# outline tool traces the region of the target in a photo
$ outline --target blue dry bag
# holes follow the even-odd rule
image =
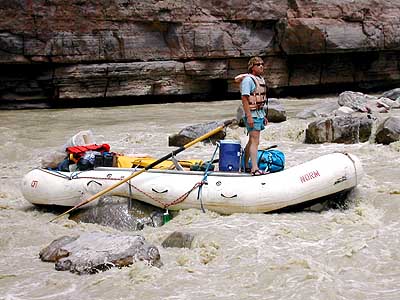
[[[271,173],[280,171],[284,169],[285,160],[285,156],[284,153],[278,150],[274,149],[269,149],[271,150],[258,150],[258,155],[257,164],[259,169]],[[244,168],[244,156],[243,154],[242,165],[243,170]],[[251,159],[249,162],[249,167],[251,167]]]

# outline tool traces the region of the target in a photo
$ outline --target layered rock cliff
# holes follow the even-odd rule
[[[70,99],[102,99],[106,102],[112,99],[138,99],[142,96],[205,95],[209,97],[225,97],[239,91],[233,80],[234,76],[245,71],[249,57],[256,55],[262,56],[266,63],[266,77],[271,90],[280,91],[298,87],[311,88],[315,87],[326,88],[343,86],[364,87],[394,85],[400,82],[400,2],[389,0],[273,0],[253,1],[231,0],[224,1],[174,0],[157,1],[153,0],[73,0],[69,1],[53,0],[0,0],[0,101],[29,100],[49,101],[53,103],[66,102]]]

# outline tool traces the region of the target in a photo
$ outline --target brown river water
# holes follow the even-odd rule
[[[55,271],[53,263],[40,262],[38,252],[59,236],[98,231],[113,233],[115,229],[94,224],[77,223],[66,218],[49,223],[57,214],[39,210],[24,199],[19,189],[22,176],[31,169],[39,165],[42,155],[59,148],[72,136],[82,130],[92,130],[97,143],[110,143],[112,151],[134,154],[149,154],[160,157],[176,148],[168,147],[168,136],[177,132],[186,126],[216,120],[222,120],[234,118],[240,101],[227,101],[97,108],[21,110],[0,110],[0,300],[27,299],[72,299],[205,299],[400,299],[400,143],[384,146],[368,142],[351,145],[336,144],[308,145],[302,143],[306,126],[309,121],[294,118],[295,114],[316,103],[335,101],[334,97],[309,99],[280,99],[288,114],[288,121],[277,124],[269,124],[261,137],[261,147],[277,143],[286,156],[286,165],[289,167],[334,151],[347,151],[358,156],[363,162],[365,174],[357,188],[349,196],[347,209],[330,209],[320,213],[310,212],[220,215],[216,213],[193,210],[182,211],[170,222],[159,228],[147,227],[139,233],[160,250],[163,267],[158,268],[139,263],[120,269],[115,268],[98,274],[78,276],[69,272]],[[193,249],[161,248],[161,242],[176,229],[196,234]],[[215,148],[209,144],[197,144],[178,155],[178,158],[210,158]],[[246,136],[242,128],[228,129],[228,138],[239,140],[245,145]]]

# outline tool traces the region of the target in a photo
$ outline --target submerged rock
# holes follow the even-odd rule
[[[146,203],[121,197],[104,197],[99,200],[97,205],[77,210],[71,213],[70,219],[71,219],[77,222],[93,223],[111,227],[120,230],[142,230],[144,226],[159,227],[163,225],[163,216],[164,210]]]
[[[61,248],[64,247],[64,246],[76,240],[79,236],[70,237],[68,236],[64,236],[55,240],[47,247],[40,251],[39,256],[40,257],[42,261],[49,262],[53,262],[57,261],[62,258],[68,256],[68,251],[67,251]]]
[[[113,267],[122,267],[130,265],[138,261],[143,261],[152,266],[161,267],[162,265],[159,252],[156,247],[145,242],[144,237],[138,235],[118,234],[110,234],[99,232],[85,233],[76,237],[70,237],[66,236],[56,239],[48,246],[40,251],[39,255],[42,261],[55,262],[55,270],[64,271],[68,270],[73,273],[82,274],[92,274],[107,270]]]
[[[176,231],[171,234],[162,242],[162,246],[165,248],[169,248],[173,247],[178,248],[191,248],[193,240],[194,240],[194,235],[190,233],[180,232]]]

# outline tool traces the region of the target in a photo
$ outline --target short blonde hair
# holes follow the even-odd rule
[[[252,71],[253,66],[258,63],[263,63],[263,61],[261,57],[256,56],[254,57],[253,57],[249,60],[248,65],[248,73],[251,73]]]

